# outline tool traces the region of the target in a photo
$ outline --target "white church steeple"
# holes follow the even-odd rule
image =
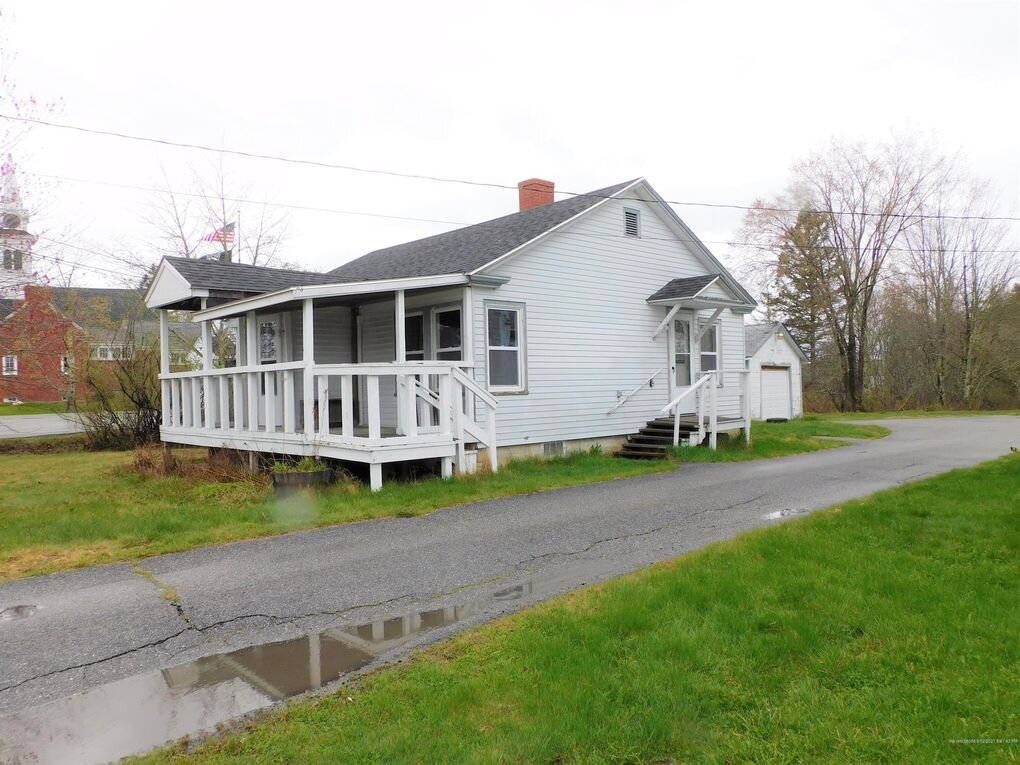
[[[29,214],[23,203],[17,181],[16,170],[12,157],[9,153],[0,167],[0,298],[23,298],[25,286],[36,282],[37,276],[33,267],[31,250],[36,238],[28,232]]]

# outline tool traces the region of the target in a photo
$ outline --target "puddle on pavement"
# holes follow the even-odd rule
[[[27,618],[35,614],[40,608],[35,605],[17,605],[0,609],[0,622],[13,621]]]
[[[807,514],[809,510],[800,508],[788,508],[766,514],[764,518],[768,520],[777,520],[785,518],[798,516]]]
[[[145,751],[180,738],[214,731],[216,726],[298,694],[318,688],[368,664],[374,658],[427,631],[454,624],[479,610],[476,604],[421,611],[354,626],[336,628],[290,640],[258,645],[222,654],[205,657],[189,663],[120,680],[69,697],[0,718],[0,763],[102,763]],[[532,592],[531,582],[504,589],[491,597],[496,600],[518,599]]]

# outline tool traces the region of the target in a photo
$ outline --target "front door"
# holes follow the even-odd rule
[[[258,359],[257,363],[261,365],[269,365],[282,362],[282,344],[280,315],[275,314],[257,316]],[[275,424],[282,425],[283,415],[282,383],[276,374],[265,373],[261,376],[260,386],[259,419],[265,425],[265,408],[267,395],[273,403]]]
[[[685,319],[676,319],[674,323],[674,343],[673,356],[675,383],[677,388],[683,388],[691,385],[691,341],[690,322]]]

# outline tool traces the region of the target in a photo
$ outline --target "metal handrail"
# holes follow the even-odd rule
[[[622,397],[615,406],[610,409],[606,414],[610,415],[614,412],[646,385],[656,378],[660,374],[665,371],[665,368],[660,368],[644,381]]]

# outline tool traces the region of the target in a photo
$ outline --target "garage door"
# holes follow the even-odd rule
[[[771,368],[763,367],[761,379],[762,411],[762,419],[779,418],[791,418],[791,405],[790,370],[786,368]]]

